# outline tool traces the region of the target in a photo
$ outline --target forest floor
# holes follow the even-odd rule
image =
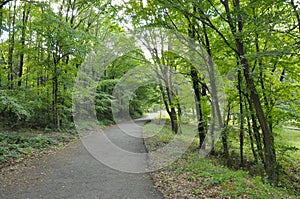
[[[289,198],[300,198],[300,195],[296,196],[292,193],[289,193],[285,190],[281,188],[276,188],[266,183],[263,183],[260,176],[251,176],[248,171],[230,169],[220,163],[220,160],[214,157],[199,158],[199,153],[197,148],[198,144],[196,138],[188,150],[177,160],[166,167],[160,170],[151,173],[152,176],[156,185],[166,198],[181,198],[197,199],[208,198]],[[165,146],[173,140],[174,135],[168,125],[164,127],[160,124],[157,124],[148,124],[144,126],[144,136],[153,135],[156,135],[145,139],[145,144],[148,151],[154,151]],[[156,164],[154,159],[150,159],[150,164]],[[161,133],[156,133],[157,129],[161,129]]]
[[[162,194],[154,187],[152,179],[149,174],[136,174],[121,172],[113,169],[97,161],[87,150],[81,142],[77,140],[55,150],[48,150],[48,152],[42,155],[30,156],[32,158],[26,158],[12,165],[6,165],[0,169],[0,199],[43,198],[94,198],[109,199],[126,198],[130,199],[135,198],[156,199],[163,198]],[[118,145],[124,147],[125,150],[134,151],[145,151],[145,147],[141,138],[133,138],[125,134],[116,126],[112,126],[103,132]],[[131,129],[141,133],[141,128],[136,125]]]
[[[105,199],[116,198],[151,198],[155,199],[164,198],[192,199],[199,198],[300,198],[291,195],[285,191],[263,183],[260,177],[256,177],[250,176],[248,172],[240,170],[232,170],[222,165],[215,158],[205,158],[199,159],[199,155],[197,151],[197,143],[194,142],[186,153],[180,158],[169,166],[149,174],[133,174],[121,172],[110,168],[96,160],[87,150],[79,140],[74,141],[74,135],[55,133],[48,133],[46,137],[38,136],[38,139],[31,139],[27,140],[32,144],[36,144],[40,147],[49,142],[49,138],[67,144],[45,150],[40,153],[32,153],[28,156],[23,156],[20,158],[0,164],[0,198],[8,199],[15,198],[97,198]],[[145,152],[145,144],[148,151],[154,151],[169,142],[172,138],[172,133],[169,128],[162,129],[162,134],[157,134],[153,137],[143,140],[139,138],[134,138],[121,132],[118,126],[113,126],[106,129],[105,132],[112,141],[117,145],[126,150],[134,152]],[[281,132],[292,144],[300,144],[299,136],[293,131],[288,129]],[[144,126],[144,134],[150,132],[153,136],[153,132],[160,126],[153,123]],[[142,130],[139,127],[128,124],[126,128],[131,131],[141,134]],[[18,137],[17,141],[24,140],[24,137]],[[16,135],[12,137],[16,140]],[[300,153],[295,154],[299,157]]]

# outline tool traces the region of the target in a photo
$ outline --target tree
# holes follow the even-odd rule
[[[282,0],[275,3],[270,1],[262,3],[257,1],[251,2],[241,2],[237,0],[230,2],[226,0],[216,1],[212,0],[202,1],[195,0],[187,2],[175,0],[162,1],[158,0],[153,0],[144,5],[138,2],[131,2],[131,7],[127,9],[131,14],[133,25],[138,26],[160,26],[180,32],[198,41],[204,46],[217,65],[224,66],[218,69],[224,74],[229,73],[235,74],[233,78],[237,81],[236,89],[227,94],[236,102],[228,105],[226,124],[235,123],[236,119],[231,117],[236,111],[239,115],[239,134],[241,166],[243,165],[244,159],[243,155],[245,139],[245,124],[247,123],[254,159],[257,159],[256,150],[260,160],[264,165],[269,181],[276,184],[277,179],[277,165],[273,131],[274,126],[279,125],[279,120],[284,121],[287,117],[276,113],[282,106],[279,100],[291,95],[286,95],[281,91],[282,86],[289,87],[283,80],[290,77],[295,81],[297,81],[293,75],[300,67],[285,59],[292,56],[293,61],[299,49],[293,40],[297,40],[296,32],[299,26],[298,7],[294,1],[286,2]],[[194,72],[191,67],[190,73],[196,95],[196,105],[200,98],[199,79],[201,75]],[[223,149],[225,156],[229,157],[226,129],[222,136]],[[199,125],[200,136],[203,141],[202,129]],[[201,113],[198,105],[198,122]],[[290,62],[293,66],[286,64]],[[277,47],[282,45],[282,49]],[[229,60],[225,64],[224,60]]]
[[[25,124],[35,127],[40,127],[63,128],[72,126],[72,103],[71,99],[72,93],[72,85],[79,67],[90,50],[110,31],[120,31],[116,24],[107,18],[107,11],[112,8],[106,7],[110,1],[87,1],[72,0],[70,1],[43,2],[35,1],[1,1],[1,32],[4,36],[1,45],[1,73],[0,77],[2,89],[14,89],[17,93],[17,98],[22,99],[22,105],[30,107],[31,117]]]

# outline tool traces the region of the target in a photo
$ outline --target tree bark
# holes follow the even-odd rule
[[[191,77],[193,86],[194,93],[195,99],[196,114],[197,114],[198,127],[199,143],[199,148],[205,149],[205,145],[203,145],[205,138],[206,134],[204,126],[204,121],[201,104],[201,96],[200,89],[199,78],[197,72],[194,67],[191,67],[190,72]]]
[[[200,85],[200,81],[197,70],[196,71],[195,67],[191,66],[190,69],[190,75],[192,82],[194,93],[195,104],[197,121],[198,123],[197,130],[198,128],[199,144],[199,148],[205,149],[205,145],[203,145],[205,138],[206,134],[205,129],[205,127],[202,109],[201,104],[201,96]],[[185,16],[189,22],[188,31],[189,37],[193,39],[196,39],[196,28],[194,22],[193,24],[193,20],[190,19],[189,16]],[[193,11],[196,12],[196,8],[194,7],[193,6]]]
[[[239,69],[238,74],[238,83],[239,99],[240,117],[239,116],[240,124],[240,157],[240,166],[243,167],[244,165],[244,156],[243,152],[244,146],[244,115],[243,106],[242,89],[242,79],[241,72]]]
[[[208,37],[206,25],[204,23],[203,25],[203,29],[205,41],[206,46],[208,55],[208,60],[205,60],[208,62],[209,70],[209,79],[211,86],[212,100],[212,104],[213,112],[215,112],[214,118],[216,118],[218,122],[218,124],[213,124],[217,126],[218,130],[221,130],[221,136],[223,147],[223,152],[226,159],[229,159],[229,154],[227,138],[227,133],[223,128],[224,126],[220,108],[219,104],[219,100],[215,79],[215,67],[212,59],[212,55],[209,37]],[[214,136],[212,136],[213,140],[213,144],[214,142]]]
[[[18,78],[19,78],[18,82],[18,86],[21,87],[22,83],[23,68],[24,64],[24,51],[25,47],[26,25],[29,17],[30,9],[26,10],[26,4],[24,4],[24,9],[22,15],[22,21],[21,38],[21,51],[19,57],[20,60],[19,65],[19,69]]]
[[[255,150],[254,144],[253,133],[251,129],[251,120],[249,114],[247,114],[246,118],[247,120],[248,132],[250,140],[250,144],[252,153],[256,164],[257,162],[258,164],[258,159],[257,154]],[[246,113],[249,113],[249,110],[247,108],[247,104],[245,99],[245,105]]]
[[[262,163],[265,165],[264,160],[263,149],[262,144],[261,137],[257,123],[256,117],[255,116],[255,112],[250,98],[247,94],[245,97],[246,97],[249,105],[249,110],[251,118],[252,124],[252,128],[254,133],[254,137],[255,139],[258,152],[258,154],[260,158]]]
[[[274,144],[274,138],[272,133],[270,129],[264,112],[262,108],[261,102],[255,86],[253,78],[252,78],[249,64],[245,54],[244,44],[240,37],[235,35],[236,44],[238,53],[241,63],[243,66],[244,75],[246,82],[247,88],[250,92],[250,97],[255,109],[263,134],[264,147],[265,159],[265,167],[268,178],[271,183],[277,183],[277,175],[276,156]],[[241,35],[243,32],[243,22],[242,15],[238,13],[238,31]],[[234,5],[237,10],[240,10],[240,0],[235,0],[235,5]]]
[[[13,81],[14,79],[14,74],[13,61],[13,57],[15,45],[15,29],[16,11],[16,0],[14,2],[13,9],[12,24],[10,25],[10,29],[12,29],[12,33],[11,31],[9,31],[10,43],[9,47],[8,64],[9,70],[8,77],[9,89],[13,89],[14,85]]]

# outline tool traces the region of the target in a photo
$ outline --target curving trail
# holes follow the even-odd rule
[[[24,163],[20,166],[15,168],[11,168],[4,172],[0,176],[0,199],[20,199],[24,198],[37,199],[43,198],[60,199],[64,198],[81,199],[122,199],[158,199],[163,198],[162,194],[154,188],[153,181],[148,174],[134,174],[121,172],[110,168],[101,163],[91,156],[85,148],[80,140],[79,140],[57,151],[53,154],[46,155],[39,159],[33,159]],[[141,138],[134,138],[123,133],[116,125],[105,130],[108,136],[113,139],[116,144],[123,147],[127,150],[135,152],[145,152],[145,147]],[[140,126],[144,124],[146,119],[137,121]]]

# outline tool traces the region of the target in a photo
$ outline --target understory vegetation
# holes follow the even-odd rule
[[[76,134],[72,133],[50,133],[40,132],[38,135],[37,132],[28,132],[24,133],[18,132],[0,132],[0,165],[7,165],[13,161],[18,162],[25,158],[36,154],[51,148],[61,147],[77,138]]]
[[[269,184],[267,180],[260,176],[262,169],[257,165],[253,165],[253,160],[247,158],[248,165],[241,169],[238,165],[232,165],[231,169],[226,166],[220,152],[220,143],[216,143],[216,154],[204,158],[200,158],[198,145],[199,139],[195,139],[188,149],[179,159],[160,170],[151,173],[156,185],[164,194],[168,198],[258,198],[297,198],[296,196],[300,194],[299,179],[300,161],[297,157],[300,153],[294,151],[284,155],[278,155],[280,163],[284,172],[281,176],[280,180],[281,184],[277,188]],[[145,144],[148,151],[155,151],[173,141],[174,135],[169,125],[160,124],[157,121],[144,126],[144,135],[155,135],[145,139]],[[298,131],[289,130],[291,135],[295,137],[296,146],[300,147],[300,136]],[[233,146],[239,144],[232,141],[230,151],[232,157],[238,150]],[[289,142],[289,139],[281,139],[280,136],[275,139],[284,142]],[[150,159],[150,164],[155,164],[155,159]]]

